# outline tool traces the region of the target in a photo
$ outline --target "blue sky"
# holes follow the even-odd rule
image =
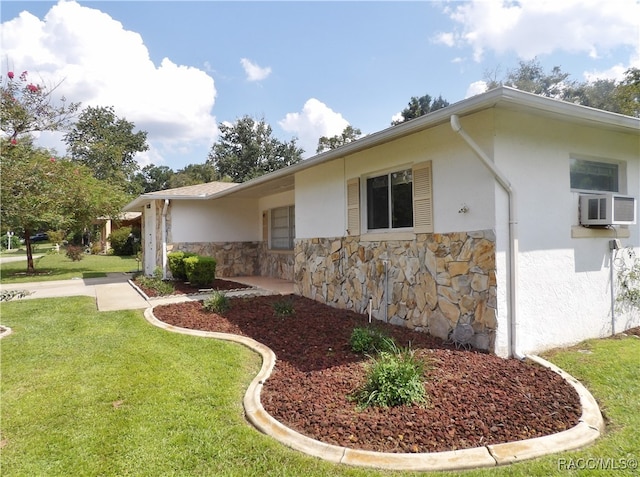
[[[575,80],[584,81],[599,78],[620,78],[628,66],[640,67],[640,3],[636,0],[563,0],[396,2],[325,2],[111,1],[45,2],[4,0],[0,8],[3,79],[7,71],[27,71],[44,85],[62,82],[58,91],[72,101],[81,101],[84,106],[114,106],[116,113],[147,132],[151,149],[137,157],[141,165],[152,163],[178,169],[190,163],[203,163],[218,134],[217,125],[247,115],[264,119],[272,126],[275,136],[285,141],[296,137],[308,156],[314,154],[319,136],[339,134],[348,123],[367,134],[386,128],[412,96],[441,95],[452,103],[481,92],[487,72],[496,72],[499,78],[521,61],[537,58],[547,71],[557,64]],[[40,143],[64,153],[59,134],[41,134]]]

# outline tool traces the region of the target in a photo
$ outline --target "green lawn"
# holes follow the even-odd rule
[[[94,301],[86,297],[14,301],[2,304],[2,324],[12,327],[15,333],[1,340],[2,360],[0,463],[2,476],[124,476],[350,476],[425,475],[420,473],[380,472],[331,464],[291,450],[252,428],[243,418],[242,395],[260,366],[259,356],[237,344],[170,333],[147,324],[140,311],[96,312]],[[609,424],[606,433],[595,445],[581,451],[558,454],[510,466],[458,473],[438,473],[429,475],[504,476],[555,475],[590,475],[586,472],[560,470],[559,461],[595,458],[627,459],[640,457],[640,340],[636,338],[593,340],[575,348],[555,352],[544,356],[581,380],[600,402]],[[628,470],[619,470],[615,476],[638,475]]]
[[[104,276],[108,272],[129,272],[138,270],[139,264],[135,257],[124,257],[105,255],[93,255],[85,254],[82,260],[74,262],[65,255],[64,249],[57,253],[50,252],[50,247],[46,245],[38,245],[43,252],[35,251],[33,256],[43,254],[40,258],[33,260],[37,275],[26,275],[26,259],[21,261],[2,263],[0,270],[0,283],[6,284],[38,281],[61,280],[75,278],[90,278]],[[24,255],[24,252],[8,253],[4,252],[1,257],[10,257]]]

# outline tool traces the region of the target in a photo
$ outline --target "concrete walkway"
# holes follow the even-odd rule
[[[185,300],[185,296],[179,295],[148,300],[143,294],[128,281],[133,277],[131,273],[108,273],[106,277],[96,278],[33,282],[5,285],[0,285],[0,290],[25,290],[31,293],[21,299],[29,299],[76,296],[89,296],[95,298],[98,311],[109,311],[139,309],[143,309],[160,304]],[[263,294],[268,293],[289,294],[293,293],[293,282],[265,277],[235,277],[229,279],[237,282],[252,286],[254,290],[243,290],[229,294],[241,294],[254,293]],[[208,294],[204,293],[200,295],[193,295],[190,299],[201,300],[206,298]]]

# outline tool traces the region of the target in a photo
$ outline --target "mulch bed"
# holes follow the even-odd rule
[[[323,442],[355,449],[400,453],[433,452],[468,448],[542,436],[566,430],[577,424],[581,411],[577,392],[556,373],[534,364],[474,351],[460,350],[426,334],[378,322],[377,326],[403,346],[409,346],[426,362],[425,387],[429,397],[429,404],[359,410],[347,397],[364,382],[366,357],[350,351],[349,340],[353,327],[367,325],[367,316],[329,307],[302,297],[267,296],[247,298],[232,298],[232,308],[222,316],[204,311],[199,301],[155,307],[154,313],[161,321],[180,327],[248,336],[270,347],[277,356],[274,372],[264,385],[261,400],[266,411],[283,424],[305,435]],[[287,299],[292,300],[296,315],[288,317],[274,316],[273,303]]]
[[[220,279],[215,279],[212,283],[205,287],[196,287],[187,282],[177,280],[171,282],[174,287],[174,291],[170,296],[181,295],[185,295],[201,293],[201,289],[210,289],[224,291],[251,288],[251,286],[228,280]],[[148,297],[153,298],[160,296],[155,289],[149,288],[141,284],[139,280],[134,279],[134,282]]]

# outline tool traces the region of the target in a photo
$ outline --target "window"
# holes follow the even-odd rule
[[[361,180],[357,177],[348,180],[346,186],[347,198],[347,234],[352,235],[358,235],[370,232],[382,232],[396,230],[400,231],[409,229],[416,233],[433,233],[432,178],[431,161],[415,164],[412,168],[368,177],[362,180],[363,184],[361,189]]]
[[[409,169],[369,178],[366,185],[367,207],[367,230],[406,228],[413,226],[413,182],[411,169]]]
[[[570,185],[571,189],[600,191],[611,192],[619,192],[619,164],[611,162],[601,162],[574,158],[570,158]]]
[[[271,243],[270,248],[277,250],[294,250],[295,226],[295,206],[286,206],[288,207],[283,207],[272,209],[270,215],[270,229]]]

